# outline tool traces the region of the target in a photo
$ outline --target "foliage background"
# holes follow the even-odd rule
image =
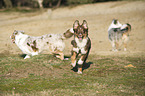
[[[121,0],[42,0],[43,2],[43,6],[44,8],[57,7],[55,6],[59,7],[62,6],[66,6],[74,4],[85,4],[92,3],[101,2],[116,1],[123,1]],[[9,8],[14,7],[28,7],[35,8],[39,8],[38,1],[40,0],[0,0],[0,6],[1,10],[3,8],[8,8],[11,7]],[[11,6],[12,7],[8,6],[11,2]],[[8,2],[8,4],[5,3]],[[57,3],[60,2],[60,4]],[[127,0],[130,1],[132,0]]]

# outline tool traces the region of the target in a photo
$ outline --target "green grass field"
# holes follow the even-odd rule
[[[17,96],[55,96],[53,95],[60,96],[115,96],[144,96],[145,94],[145,75],[144,77],[145,69],[144,71],[145,65],[145,60],[144,56],[137,56],[131,57],[119,56],[121,57],[113,56],[104,56],[90,55],[87,62],[84,66],[83,74],[82,75],[78,75],[75,68],[73,70],[70,64],[70,60],[66,61],[62,61],[56,58],[51,55],[46,55],[46,54],[35,56],[29,59],[25,60],[19,55],[12,55],[6,56],[2,53],[0,56],[0,95],[3,96],[12,96],[10,95]]]

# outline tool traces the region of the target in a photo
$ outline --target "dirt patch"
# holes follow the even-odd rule
[[[20,13],[13,13],[9,14],[5,13],[0,13],[0,16],[4,16],[5,17],[0,19],[0,40],[1,44],[0,49],[0,53],[7,54],[20,54],[22,53],[18,47],[14,44],[12,44],[10,39],[9,37],[15,29],[16,30],[23,30],[28,34],[33,36],[37,36],[45,34],[54,33],[62,33],[66,31],[67,29],[72,28],[73,23],[77,18],[81,23],[84,19],[88,21],[89,31],[89,37],[91,38],[92,44],[92,48],[90,54],[105,55],[145,55],[145,24],[145,2],[141,1],[128,2],[126,1],[121,1],[119,2],[113,2],[101,3],[82,5],[71,8],[69,7],[60,8],[52,11],[53,10],[48,9],[48,11],[35,16],[31,15],[28,15]],[[108,40],[108,34],[107,30],[110,24],[114,18],[118,19],[121,23],[130,23],[132,26],[132,30],[130,34],[130,40],[128,44],[127,52],[124,52],[121,47],[121,51],[115,53],[110,51],[111,49],[111,45],[109,41]],[[65,55],[69,55],[72,53],[70,52],[72,47],[70,43],[73,38],[72,38],[65,41],[66,43],[66,47],[64,51]]]

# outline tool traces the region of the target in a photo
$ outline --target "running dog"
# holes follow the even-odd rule
[[[38,55],[40,53],[45,50],[47,50],[48,52],[48,50],[52,53],[56,55],[56,57],[61,59],[62,61],[64,58],[64,56],[63,51],[65,47],[64,39],[66,39],[72,37],[74,33],[73,28],[69,29],[64,33],[62,34],[48,34],[41,36],[37,37],[31,36],[24,34],[24,31],[17,31],[16,29],[10,37],[13,43],[14,43],[21,49],[24,54],[25,54],[27,55],[23,58],[25,59],[30,58],[30,56]]]
[[[127,43],[129,39],[129,33],[131,30],[131,25],[127,23],[122,25],[123,24],[120,24],[118,20],[115,19],[111,22],[113,23],[109,26],[108,31],[108,36],[109,40],[111,43],[112,47],[112,51],[118,51],[119,45],[120,47],[123,43],[124,47],[124,51],[128,50],[127,49]]]
[[[73,47],[72,52],[71,60],[71,64],[74,68],[76,65],[76,61],[77,63],[78,65],[78,72],[76,73],[81,74],[82,74],[82,67],[85,62],[87,59],[89,52],[91,48],[91,41],[89,37],[88,36],[88,25],[86,21],[84,19],[82,25],[80,25],[78,20],[76,20],[73,25],[74,35],[74,41],[73,39],[71,43]],[[79,54],[81,55],[80,60],[79,58],[78,63],[77,60],[77,58]]]

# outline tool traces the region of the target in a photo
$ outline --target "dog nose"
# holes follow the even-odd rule
[[[79,33],[79,37],[80,36],[83,34]]]

